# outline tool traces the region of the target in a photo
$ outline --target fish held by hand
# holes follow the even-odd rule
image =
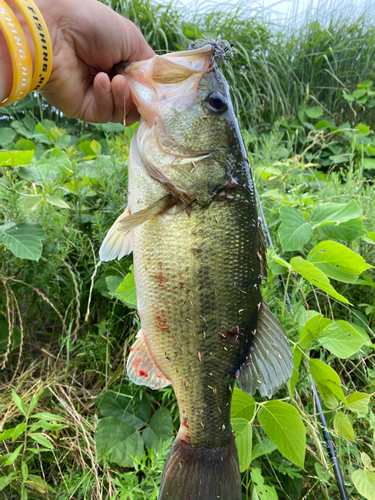
[[[181,425],[163,471],[159,500],[241,500],[241,481],[237,451],[230,421],[231,397],[236,378],[241,389],[251,394],[258,390],[263,397],[269,397],[291,377],[293,366],[291,350],[283,328],[261,296],[261,281],[267,273],[264,244],[259,229],[254,187],[242,139],[229,94],[229,86],[217,66],[216,60],[225,57],[231,47],[223,40],[209,40],[195,43],[191,50],[168,54],[128,65],[124,71],[141,118],[138,129],[132,140],[129,158],[129,186],[128,207],[111,228],[100,250],[101,261],[122,257],[134,250],[134,271],[142,330],[138,334],[127,361],[128,376],[134,383],[158,389],[172,383],[179,407]]]

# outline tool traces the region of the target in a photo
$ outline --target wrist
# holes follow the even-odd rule
[[[36,18],[30,12],[29,8],[25,5],[24,15],[13,0],[4,0],[18,21],[25,36],[30,53],[32,62],[32,68],[30,58],[29,61],[30,73],[33,77],[29,87],[29,91],[37,90],[44,80],[48,78],[52,62],[52,51],[56,30],[54,26],[54,19],[56,2],[45,0],[33,0],[36,7]],[[12,59],[10,50],[14,51],[15,47],[9,48],[4,34],[0,31],[0,103],[10,95],[14,81],[14,77],[15,63]],[[43,35],[48,41],[48,32],[50,35],[52,44],[47,42],[48,49],[46,54],[43,49]],[[47,53],[50,64],[45,64]],[[19,82],[20,75],[17,69],[17,82]],[[43,28],[39,29],[38,25],[39,19]],[[27,5],[32,6],[32,1]]]

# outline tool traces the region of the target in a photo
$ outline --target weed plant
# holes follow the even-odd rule
[[[309,370],[314,374],[350,498],[373,500],[375,488],[373,399],[375,376],[373,347],[375,316],[373,268],[375,247],[373,179],[375,170],[373,57],[373,7],[355,14],[344,4],[330,16],[332,6],[304,18],[286,20],[283,27],[264,20],[268,13],[249,7],[207,9],[201,2],[186,11],[177,3],[158,5],[144,0],[108,2],[112,7],[137,22],[154,50],[179,50],[196,38],[221,36],[235,43],[236,57],[225,68],[241,123],[254,178],[275,247],[268,249],[269,280],[262,293],[285,326],[294,349],[296,370],[290,383],[270,402],[234,391],[235,410],[232,414],[242,473],[244,499],[335,499],[339,496],[313,400]],[[126,376],[125,360],[139,326],[131,258],[100,265],[97,251],[108,229],[127,205],[127,162],[130,141],[136,127],[126,129],[116,124],[94,125],[67,120],[35,95],[26,100],[1,112],[0,127],[0,359],[0,493],[7,499],[157,500],[162,470],[173,437],[179,426],[178,408],[171,387],[156,392],[130,384]],[[291,451],[267,425],[264,415],[275,407],[288,412],[297,438]],[[295,311],[292,316],[278,275],[283,275]],[[306,267],[316,273],[313,281],[306,271]],[[344,330],[351,341],[339,337]]]

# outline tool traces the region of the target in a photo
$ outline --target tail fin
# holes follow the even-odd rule
[[[195,448],[177,438],[173,444],[164,468],[159,496],[159,500],[241,500],[241,480],[237,449],[234,440],[224,447],[216,449]]]

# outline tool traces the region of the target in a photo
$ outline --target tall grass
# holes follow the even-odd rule
[[[272,21],[272,8],[262,8],[259,2],[219,3],[198,1],[185,6],[178,2],[158,4],[145,0],[104,0],[107,4],[136,23],[141,29],[150,45],[156,50],[177,50],[187,47],[190,41],[202,36],[224,38],[235,44],[235,59],[224,67],[224,71],[231,84],[236,111],[245,127],[263,127],[267,129],[281,116],[289,118],[297,115],[299,107],[303,102],[319,103],[326,109],[327,115],[339,120],[350,112],[354,124],[363,118],[363,111],[360,107],[353,112],[348,104],[344,106],[340,100],[343,90],[351,91],[359,82],[375,77],[375,26],[374,22],[375,6],[374,2],[362,2],[355,5],[349,1],[332,0],[300,13],[297,8],[292,9],[283,21]],[[375,116],[367,111],[366,120],[372,123]]]

